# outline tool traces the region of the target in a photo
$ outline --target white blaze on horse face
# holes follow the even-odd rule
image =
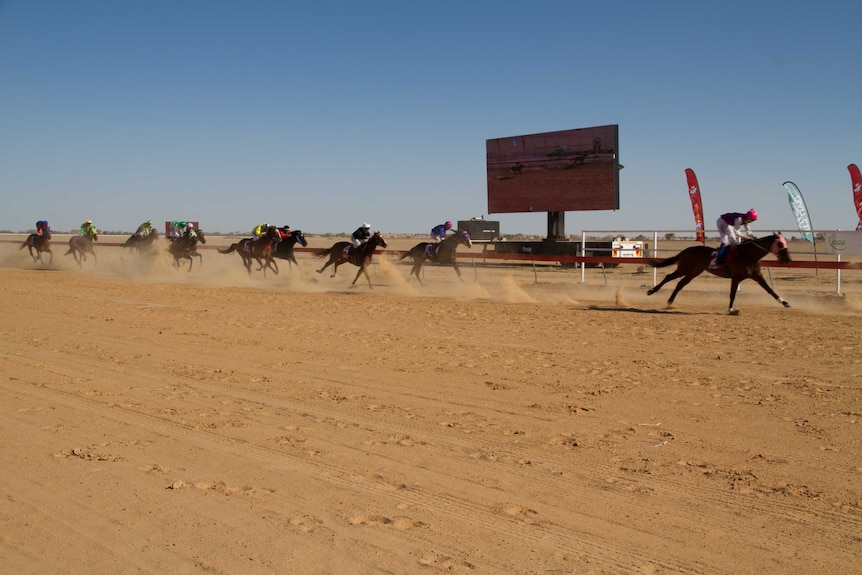
[[[782,250],[787,249],[787,242],[785,238],[781,235],[777,235],[776,239],[773,243],[772,247],[771,252],[777,254]]]

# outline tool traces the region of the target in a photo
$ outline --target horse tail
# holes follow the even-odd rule
[[[679,254],[669,258],[662,260],[649,260],[648,265],[652,267],[659,268],[666,267],[674,264],[678,262],[679,258]]]
[[[237,249],[239,244],[238,243],[234,243],[229,246],[229,247],[225,249],[217,248],[218,252],[224,254],[228,254],[233,252]]]
[[[329,255],[331,251],[331,247],[330,249],[325,249],[316,251],[311,255],[315,258],[321,259]]]
[[[421,249],[420,253],[424,254],[425,247],[427,246],[427,242],[421,242],[400,256],[399,261],[405,259],[409,257],[414,257],[414,252]]]

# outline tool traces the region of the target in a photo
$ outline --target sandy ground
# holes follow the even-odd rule
[[[646,297],[653,276],[626,265],[606,272],[559,269],[465,264],[463,284],[449,268],[428,268],[424,287],[407,280],[408,267],[382,255],[371,271],[375,287],[348,287],[356,268],[343,267],[335,279],[313,272],[321,263],[299,253],[300,265],[277,276],[247,275],[238,257],[207,250],[191,272],[174,269],[165,253],[148,264],[119,248],[97,246],[98,263],[78,268],[57,242],[52,267],[36,264],[14,244],[0,244],[0,395],[0,520],[0,573],[177,574],[361,573],[652,574],[859,573],[862,569],[862,272],[844,273],[842,296],[835,296],[835,272],[771,270],[775,289],[795,306],[785,310],[749,281],[736,300],[741,316],[726,315],[728,281],[701,277],[682,292],[673,311],[663,308],[669,291]],[[311,239],[311,247],[328,247],[334,240]]]

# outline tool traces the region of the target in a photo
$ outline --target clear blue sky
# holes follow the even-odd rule
[[[782,183],[793,180],[804,194],[815,229],[853,229],[856,223],[847,164],[862,161],[862,2],[735,1],[731,2],[436,1],[432,2],[378,1],[180,0],[0,0],[0,229],[26,230],[45,217],[56,231],[68,231],[90,217],[100,229],[134,230],[142,220],[196,219],[212,231],[248,230],[264,221],[312,232],[350,232],[364,221],[388,233],[425,233],[436,223],[487,214],[485,139],[611,124],[619,124],[621,173],[620,211],[567,212],[565,230],[694,230],[684,171],[692,167],[700,180],[708,230],[719,213],[757,208],[761,217],[754,230],[797,229]],[[496,214],[504,233],[545,234],[546,214]]]

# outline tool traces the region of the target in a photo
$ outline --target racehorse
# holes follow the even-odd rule
[[[461,244],[471,248],[472,242],[468,231],[456,231],[456,233],[447,237],[440,242],[421,242],[402,255],[399,259],[403,260],[409,257],[413,258],[413,266],[408,278],[414,274],[421,285],[422,283],[419,272],[426,261],[442,265],[452,265],[460,280],[462,279],[457,260],[456,248]]]
[[[124,248],[131,248],[136,249],[139,254],[148,254],[153,252],[154,248],[154,243],[158,236],[158,232],[154,229],[146,235],[141,236],[134,234],[129,237],[123,245]]]
[[[739,311],[734,311],[733,306],[739,283],[746,279],[752,278],[768,293],[785,307],[790,307],[789,303],[776,294],[763,278],[759,261],[770,252],[777,256],[780,263],[786,264],[791,262],[786,239],[779,233],[775,234],[737,244],[732,247],[726,264],[715,269],[708,267],[715,251],[712,247],[699,245],[686,248],[677,255],[667,259],[649,261],[651,267],[665,267],[677,263],[677,269],[665,277],[659,284],[647,291],[648,296],[654,294],[669,281],[681,277],[667,303],[670,308],[679,291],[693,279],[705,271],[717,276],[731,279],[730,299],[728,313],[735,316]]]
[[[98,240],[98,234],[94,231],[89,231],[85,234],[71,237],[69,241],[69,248],[64,255],[72,254],[79,266],[82,267],[83,263],[87,259],[86,254],[88,253],[92,255],[94,260],[94,266],[97,262],[96,253],[95,254],[93,243]]]
[[[273,252],[273,257],[287,260],[290,264],[298,264],[294,254],[294,246],[298,243],[304,247],[308,244],[301,230],[293,230],[277,243]]]
[[[348,262],[360,268],[351,285],[355,285],[361,274],[365,275],[371,289],[373,287],[367,269],[371,262],[375,250],[378,246],[387,247],[386,241],[378,230],[371,237],[367,242],[354,249],[350,242],[343,241],[335,243],[331,248],[318,251],[312,255],[317,258],[329,257],[328,261],[317,272],[322,273],[329,265],[333,265],[333,271],[330,277],[335,277],[339,265]]]
[[[193,257],[198,257],[200,266],[202,263],[202,256],[197,250],[197,243],[206,244],[205,234],[200,230],[196,230],[195,235],[191,235],[187,232],[181,237],[173,239],[170,244],[168,250],[174,259],[174,266],[178,268],[180,259],[188,259],[190,263],[187,271],[191,271],[193,264]]]
[[[28,236],[19,249],[22,249],[26,246],[34,262],[43,262],[41,253],[46,252],[50,254],[48,265],[52,263],[53,257],[53,253],[50,247],[51,234],[47,233],[43,235],[33,233]]]
[[[269,226],[264,234],[259,238],[247,238],[235,243],[224,249],[219,248],[218,251],[223,254],[236,252],[241,256],[242,261],[250,276],[252,261],[255,260],[259,265],[258,271],[263,270],[265,277],[266,273],[266,267],[272,269],[276,275],[279,273],[278,267],[273,258],[272,251],[272,245],[280,236],[277,227],[273,226]]]

